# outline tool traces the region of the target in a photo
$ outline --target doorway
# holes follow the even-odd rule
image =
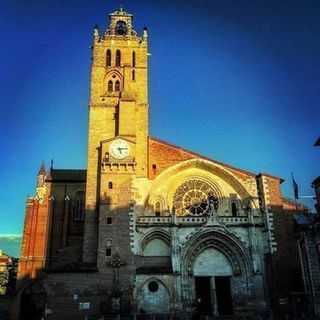
[[[210,283],[211,277],[201,276],[197,277],[195,277],[195,286],[196,298],[198,305],[198,311],[202,314],[212,314],[211,295],[211,287]]]
[[[215,279],[216,294],[218,313],[220,315],[232,315],[233,313],[232,299],[231,292],[231,288],[230,281],[231,277],[227,276],[216,276]]]

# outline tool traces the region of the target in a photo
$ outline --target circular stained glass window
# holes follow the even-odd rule
[[[158,291],[159,287],[158,283],[156,281],[152,281],[148,284],[148,288],[150,292],[154,292]]]
[[[204,181],[194,179],[187,181],[178,187],[175,193],[174,198],[174,205],[176,214],[181,216],[188,215],[202,215],[208,213],[210,207],[209,205],[212,200],[215,205],[215,209],[217,209],[218,201],[215,190],[214,191],[213,187]]]

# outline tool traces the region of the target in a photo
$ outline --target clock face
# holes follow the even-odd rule
[[[114,140],[110,145],[109,150],[111,156],[117,159],[123,159],[129,156],[130,148],[129,150],[129,145],[125,140],[119,139],[118,140]]]

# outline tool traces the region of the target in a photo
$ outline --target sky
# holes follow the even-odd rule
[[[151,52],[149,67],[150,122],[151,135],[231,165],[257,173],[267,172],[285,179],[282,189],[285,196],[292,197],[291,172],[295,175],[301,195],[312,195],[311,181],[319,175],[320,148],[312,146],[320,133],[319,127],[320,111],[319,105],[320,83],[320,1],[282,1],[208,0],[114,1],[2,0],[0,15],[1,48],[0,53],[0,151],[0,235],[22,233],[26,196],[34,193],[36,175],[42,160],[48,167],[52,158],[55,168],[86,168],[86,162],[89,78],[93,26],[97,23],[102,31],[107,27],[107,14],[122,6],[134,16],[134,28],[141,34],[143,27],[148,26]],[[303,202],[313,208],[313,200]]]

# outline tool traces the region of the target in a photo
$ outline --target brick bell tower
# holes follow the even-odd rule
[[[120,258],[121,264],[126,268],[132,260],[129,232],[130,226],[130,207],[133,197],[132,188],[133,180],[147,179],[148,99],[148,36],[146,28],[140,37],[133,27],[133,16],[121,9],[109,14],[109,24],[107,30],[102,34],[95,26],[93,38],[89,112],[88,147],[85,231],[83,249],[83,259],[85,263],[96,264],[100,272],[109,273],[114,257]],[[130,276],[130,270],[126,270],[127,275]]]

